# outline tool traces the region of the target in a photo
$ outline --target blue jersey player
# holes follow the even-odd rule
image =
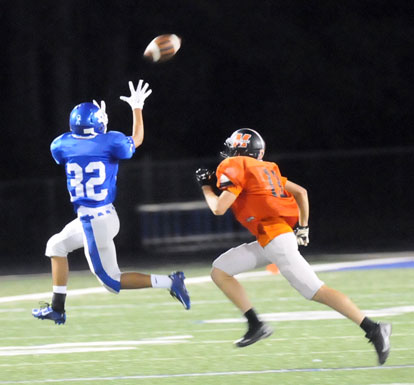
[[[52,303],[31,311],[35,318],[52,320],[58,325],[66,322],[65,304],[69,271],[67,256],[70,252],[83,247],[90,269],[104,287],[111,292],[116,293],[123,289],[135,289],[151,287],[165,288],[188,309],[190,308],[190,299],[184,283],[184,274],[176,271],[170,275],[151,275],[134,272],[122,273],[118,266],[114,238],[118,233],[120,225],[117,213],[113,205],[116,195],[116,181],[120,159],[128,159],[132,157],[136,148],[142,144],[144,135],[142,111],[145,99],[151,94],[148,84],[140,80],[136,88],[129,82],[131,97],[121,96],[120,98],[131,106],[133,113],[132,135],[128,136],[116,131],[107,131],[108,118],[105,109],[105,102],[82,103],[74,107],[69,118],[70,131],[56,138],[51,145],[51,153],[56,162],[64,167],[67,179],[67,189],[77,217],[64,227],[62,231],[52,236],[47,243],[45,255],[51,258],[53,288]]]

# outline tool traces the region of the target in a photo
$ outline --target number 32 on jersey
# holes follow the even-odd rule
[[[101,189],[100,192],[96,192],[99,186],[102,186],[106,178],[106,173],[105,164],[100,161],[89,162],[83,169],[78,163],[67,163],[66,169],[68,175],[71,175],[70,184],[72,188],[71,195],[71,200],[72,202],[80,198],[86,197],[96,201],[101,201],[105,199],[108,194],[108,189]],[[97,176],[91,177],[87,174],[97,174]]]

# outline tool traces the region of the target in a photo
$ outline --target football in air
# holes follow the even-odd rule
[[[164,62],[171,59],[178,51],[181,45],[181,38],[174,34],[164,34],[154,38],[147,46],[144,52],[144,58],[152,62]]]

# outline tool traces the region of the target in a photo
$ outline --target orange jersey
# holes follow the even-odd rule
[[[257,160],[251,157],[243,156],[238,156],[225,159],[219,165],[216,171],[217,179],[217,187],[222,190],[227,190],[238,196],[232,207],[236,219],[254,235],[263,247],[278,235],[293,231],[292,227],[298,222],[298,206],[293,196],[285,190],[286,178],[281,176],[279,169],[276,163]]]

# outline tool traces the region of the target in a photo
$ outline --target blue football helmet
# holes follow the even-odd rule
[[[104,110],[103,110],[93,103],[87,102],[75,106],[70,114],[69,122],[70,128],[73,133],[77,135],[84,136],[93,136],[98,134],[102,134],[106,132],[108,120],[107,116]]]

